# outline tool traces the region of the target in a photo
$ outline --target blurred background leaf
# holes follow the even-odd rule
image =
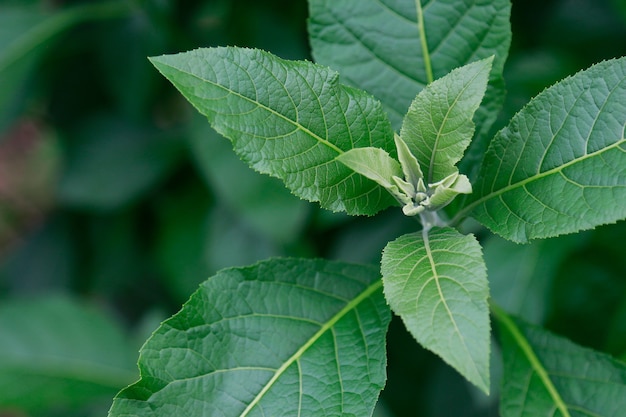
[[[311,59],[306,32],[307,5],[305,0],[107,0],[3,0],[0,11],[0,310],[6,319],[0,332],[0,347],[20,339],[28,328],[42,338],[56,328],[36,330],[55,317],[77,330],[93,317],[94,328],[74,331],[98,341],[103,335],[114,334],[122,354],[131,379],[136,371],[136,350],[162,319],[175,313],[201,282],[224,266],[241,266],[269,256],[284,255],[316,257],[377,264],[385,243],[418,227],[393,208],[371,218],[334,214],[293,197],[277,180],[254,173],[234,156],[227,141],[219,137],[151,66],[146,57],[207,46],[228,45],[259,47],[287,59]],[[626,359],[626,258],[623,244],[626,228],[623,222],[581,234],[519,247],[490,238],[480,229],[474,230],[484,243],[493,296],[507,310],[579,343]],[[622,0],[530,0],[512,4],[513,45],[504,72],[508,94],[496,128],[503,125],[522,105],[548,85],[599,60],[626,55],[626,2]],[[478,393],[432,354],[420,348],[396,318],[389,331],[389,379],[377,413],[386,417],[497,416],[497,400]],[[74,387],[85,395],[57,403],[51,388],[31,394],[28,401],[0,404],[0,416],[88,416],[105,414],[116,388]],[[66,357],[86,358],[92,350],[69,347]],[[34,355],[34,344],[17,349],[24,355]],[[40,338],[42,352],[56,345]],[[229,187],[233,177],[239,187]]]
[[[82,21],[107,19],[122,16],[128,13],[128,3],[114,0],[105,2],[88,3],[78,6],[48,10],[37,6],[34,1],[17,3],[0,6],[0,78],[3,82],[3,87],[0,91],[0,107],[5,110],[0,116],[0,131],[4,131],[14,117],[18,116],[28,92],[27,80],[32,77],[35,70],[43,55],[50,51],[50,44],[58,40],[59,36]]]
[[[529,244],[523,245],[516,244],[497,236],[493,235],[486,239],[483,245],[484,255],[488,270],[488,276],[490,284],[491,298],[510,313],[524,317],[529,322],[543,324],[550,308],[550,301],[549,296],[559,267],[568,253],[582,240],[587,236],[583,235],[573,235],[547,240],[537,240]]]
[[[95,210],[112,210],[119,209],[138,200],[148,191],[154,187],[174,169],[182,156],[183,144],[176,132],[162,132],[150,127],[137,126],[126,122],[119,116],[102,116],[87,121],[68,134],[64,171],[59,183],[58,196],[61,204]]]
[[[65,297],[48,296],[44,298],[16,299],[3,303],[0,310],[0,409],[12,409],[39,414],[43,412],[61,412],[68,409],[82,409],[107,400],[119,390],[137,378],[138,372],[135,366],[136,352],[139,346],[136,342],[132,342],[115,321],[95,308]]]
[[[253,228],[259,232],[282,242],[292,241],[301,233],[309,207],[308,203],[291,194],[279,179],[259,174],[251,169],[235,155],[230,142],[215,132],[204,117],[198,116],[192,125],[193,129],[189,136],[194,163],[207,182],[208,186],[215,190],[218,199],[224,202]]]

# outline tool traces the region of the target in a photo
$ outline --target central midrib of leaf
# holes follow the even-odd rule
[[[332,16],[337,24],[342,26],[347,33],[351,36],[354,41],[359,43],[364,49],[368,53],[378,61],[384,64],[396,74],[401,77],[417,84],[421,89],[426,85],[415,78],[402,67],[386,60],[380,55],[356,33],[352,29],[350,25],[338,19],[334,15]],[[392,13],[402,18],[406,18],[386,5],[381,2],[381,6],[383,6]],[[342,74],[343,79],[351,79],[347,74]],[[359,83],[353,80],[352,83],[357,86]],[[401,111],[395,110],[399,113]]]
[[[327,140],[321,137],[302,125],[296,121],[259,102],[236,91],[229,89],[222,85],[203,78],[195,74],[170,66],[170,68],[174,68],[175,70],[180,71],[190,76],[207,83],[219,88],[242,99],[254,104],[293,125],[297,129],[314,138],[321,143],[327,146],[339,154],[345,153],[341,149]],[[321,105],[319,109],[323,112]]]
[[[519,329],[507,314],[498,306],[491,302],[491,308],[492,312],[507,329],[513,337],[522,351],[524,355],[530,363],[533,369],[537,374],[558,409],[564,417],[571,417],[567,407],[550,378],[547,371],[542,365],[532,348],[529,344],[526,339],[521,333]]]
[[[457,334],[461,336],[461,332],[457,325],[457,324],[444,296],[439,280],[439,276],[436,263],[432,255],[428,233],[428,229],[424,228],[422,231],[424,246],[429,262],[435,283],[436,283],[438,293],[442,303],[444,306]],[[471,358],[471,355],[463,337],[459,337],[463,345],[463,348]],[[470,361],[475,370],[477,375],[481,375],[474,361]]]
[[[435,162],[435,156],[439,153],[437,152],[439,142],[442,135],[442,131],[449,117],[451,111],[455,107],[463,93],[468,89],[472,82],[467,82],[459,93],[455,98],[452,104],[448,108],[442,122],[439,127],[433,150],[431,154],[429,170],[428,177],[429,182],[432,183],[436,181],[433,177],[433,174]],[[477,78],[480,72],[476,72],[476,73],[472,79],[473,80]]]
[[[274,375],[240,415],[240,417],[244,417],[248,415],[285,371],[295,362],[303,356],[305,352],[339,321],[347,314],[352,311],[363,301],[372,295],[376,291],[380,289],[383,285],[382,280],[378,279],[355,298],[346,304],[347,305],[332,317],[299,349],[289,358],[285,362],[281,367],[277,369]]]
[[[422,50],[422,52],[427,80],[427,84],[433,83],[434,79],[427,41],[424,24],[423,11],[421,3],[421,0],[415,0],[416,6],[417,22],[420,39]]]
[[[490,199],[497,196],[520,187],[522,187],[529,183],[560,172],[566,168],[581,162],[589,158],[597,156],[615,148],[620,148],[620,145],[626,143],[626,138],[621,138],[620,140],[606,147],[574,159],[564,164],[541,173],[537,174],[515,183],[510,184],[496,191],[493,191],[466,206],[462,210],[461,209],[450,223],[451,224],[455,224],[460,220],[468,213],[477,206]]]

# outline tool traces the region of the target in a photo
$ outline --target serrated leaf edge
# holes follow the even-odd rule
[[[198,75],[161,61],[159,56],[155,57],[149,57],[150,62],[162,73],[159,66],[164,66],[180,72],[218,88],[243,100],[253,104],[284,120],[295,127],[297,129],[302,131],[339,154],[344,153],[340,148],[306,128],[300,123],[291,119],[271,108],[261,103],[243,95],[236,91],[219,84],[198,76]],[[331,82],[333,88],[340,88],[344,86],[338,82],[338,75],[335,71],[330,70],[334,76]],[[267,54],[264,51],[256,50],[263,54]],[[202,49],[217,49],[215,48],[199,48]],[[290,61],[294,63],[299,61]],[[163,74],[168,80],[168,77]]]
[[[430,241],[428,237],[431,228],[423,228],[421,232],[413,233],[401,236],[391,243],[396,242],[404,236],[421,234],[424,245],[424,249],[433,275],[432,279],[436,282],[439,299],[445,307],[449,319],[454,326],[455,332],[458,337],[463,343],[463,351],[466,352],[468,357],[472,358],[471,362],[477,376],[476,380],[468,376],[468,372],[464,372],[455,365],[437,350],[428,346],[421,341],[413,333],[413,336],[418,343],[441,358],[446,363],[454,369],[468,381],[473,384],[488,395],[490,391],[489,372],[484,380],[477,365],[472,356],[467,348],[463,334],[459,329],[453,314],[448,306],[446,299],[443,295],[439,281],[439,274],[436,269],[437,265],[432,256],[432,250],[430,246]],[[446,226],[440,226],[440,230],[459,232],[454,229]],[[477,239],[472,235],[458,235],[464,238],[470,236],[475,240]],[[406,323],[402,314],[396,312],[402,319],[403,323]],[[383,251],[383,255],[389,246],[387,245]],[[421,263],[425,257],[420,257]],[[482,247],[479,246],[482,256]],[[486,350],[490,349],[489,343]],[[486,297],[481,300],[487,301]],[[406,259],[409,255],[402,258]],[[415,251],[410,254],[414,255]]]

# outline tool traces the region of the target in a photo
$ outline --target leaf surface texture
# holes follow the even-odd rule
[[[309,31],[315,60],[340,72],[343,82],[368,91],[381,100],[395,129],[399,129],[408,107],[417,94],[430,82],[427,75],[426,52],[430,59],[434,80],[442,77],[457,67],[495,55],[494,63],[486,98],[475,118],[479,140],[472,141],[467,160],[472,164],[481,159],[486,147],[486,135],[502,104],[504,96],[502,72],[511,39],[510,20],[510,0],[433,0],[421,2],[425,39],[420,35],[416,0],[310,0],[309,5],[310,10]]]
[[[475,126],[472,119],[484,96],[492,61],[492,57],[456,69],[445,76],[435,81],[419,93],[412,103],[404,119],[400,135],[419,162],[427,183],[435,183],[457,171],[456,165],[461,159],[473,136]]]
[[[475,218],[495,232],[512,241],[523,242],[533,239],[551,237],[593,228],[602,224],[611,223],[626,217],[626,58],[603,62],[564,80],[538,95],[511,120],[510,124],[496,135],[484,160],[469,208]]]
[[[496,316],[500,325],[504,364],[504,383],[501,395],[501,416],[506,417],[555,416],[562,417],[622,417],[626,406],[626,365],[607,355],[575,344],[568,340],[509,316],[496,308]]]
[[[115,416],[358,416],[371,415],[379,393],[384,385],[386,360],[385,337],[390,315],[383,297],[379,273],[376,268],[318,260],[274,259],[248,267],[223,270],[205,282],[177,314],[162,324],[142,349],[139,361],[141,380],[118,395],[108,416]]]
[[[238,155],[257,171],[281,178],[293,193],[310,201],[319,201],[323,207],[335,211],[345,211],[351,214],[373,214],[391,205],[394,201],[384,188],[349,169],[334,158],[352,148],[374,146],[394,154],[393,133],[386,115],[378,101],[365,93],[339,84],[336,71],[307,62],[286,61],[260,50],[222,47],[196,50],[179,54],[151,58],[152,62],[210,122],[217,131],[231,140]]]
[[[429,231],[404,235],[388,244],[383,252],[382,269],[385,295],[393,311],[402,318],[407,328],[421,345],[437,354],[469,380],[484,391],[489,392],[489,377],[490,327],[487,301],[488,287],[485,267],[480,246],[472,235],[463,235],[450,228],[434,228]]]

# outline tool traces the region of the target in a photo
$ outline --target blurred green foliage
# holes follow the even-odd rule
[[[63,1],[9,0],[0,4],[0,358],[0,416],[93,416],[105,413],[115,392],[133,379],[137,349],[159,320],[173,314],[203,280],[222,267],[248,264],[271,256],[288,255],[377,263],[385,243],[414,226],[394,209],[374,218],[355,218],[329,213],[292,196],[279,181],[254,173],[235,157],[228,142],[217,135],[151,66],[146,57],[214,45],[256,46],[288,59],[310,59],[306,33],[306,0],[213,0]],[[626,228],[623,222],[581,234],[518,247],[491,237],[484,244],[493,295],[503,307],[574,341],[626,359]],[[603,59],[626,55],[626,0],[531,0],[512,4],[513,45],[505,71],[508,94],[500,120],[505,121],[534,95],[558,80]],[[388,339],[389,381],[377,413],[381,416],[497,416],[495,401],[480,394],[434,356],[418,347],[399,322],[393,321]],[[68,357],[80,362],[78,373],[63,364]],[[32,372],[34,362],[47,374]],[[497,383],[497,362],[492,380]]]

